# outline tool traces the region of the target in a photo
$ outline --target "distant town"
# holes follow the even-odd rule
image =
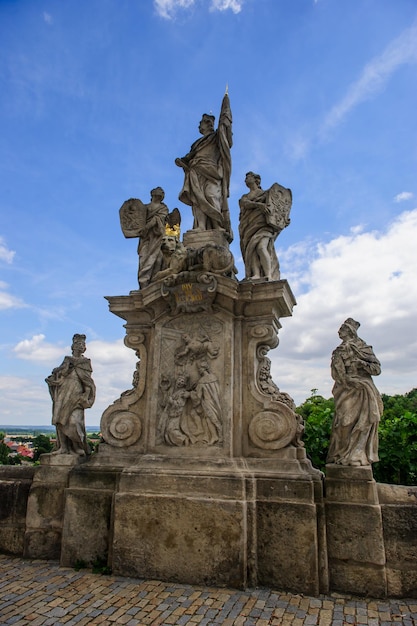
[[[53,451],[56,442],[55,431],[55,427],[50,425],[44,426],[22,426],[0,425],[0,465],[20,465],[31,464],[38,462],[40,454]],[[99,427],[87,427],[87,438],[92,450],[97,446],[101,439]]]

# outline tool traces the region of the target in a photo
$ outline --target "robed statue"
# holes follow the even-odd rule
[[[360,323],[349,317],[339,329],[339,336],[343,342],[333,351],[331,363],[331,375],[335,382],[333,389],[335,410],[329,447],[327,462],[349,466],[367,466],[379,460],[378,453],[378,426],[383,410],[383,405],[381,397],[371,377],[381,373],[381,366],[373,351],[372,347],[366,344],[357,334]]]
[[[239,226],[240,244],[245,267],[245,276],[246,280],[261,279],[274,281],[280,278],[279,264],[274,244],[278,235],[290,222],[289,216],[292,203],[292,197],[291,190],[274,183],[268,191],[261,188],[261,177],[253,172],[248,172],[244,182],[250,191],[241,197],[239,201],[240,209]]]
[[[86,438],[84,415],[84,410],[92,406],[95,399],[95,385],[91,375],[92,373],[91,360],[83,356],[86,349],[86,336],[82,334],[74,334],[72,345],[72,356],[66,356],[62,364],[53,370],[50,376],[46,378],[53,404],[52,423],[56,428],[56,444],[54,454],[72,454],[80,456],[84,456],[90,453],[89,447]]]
[[[193,229],[198,230],[212,230],[223,229],[229,242],[233,240],[228,203],[231,169],[232,125],[232,116],[228,94],[226,93],[223,99],[217,130],[214,128],[215,118],[212,114],[203,114],[199,127],[202,137],[193,143],[188,154],[175,160],[176,164],[184,170],[184,183],[178,198],[184,203],[192,207],[194,222]]]

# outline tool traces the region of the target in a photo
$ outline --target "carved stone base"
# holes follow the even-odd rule
[[[335,465],[326,465],[326,519],[329,572],[332,590],[375,597],[385,597],[387,593],[387,585],[385,563],[385,553],[381,509],[378,498],[377,487],[372,475],[372,467],[351,467]]]
[[[61,563],[71,567],[79,557],[90,563],[98,557],[106,559],[116,574],[189,583],[244,588],[248,586],[265,585],[313,595],[327,590],[324,533],[320,510],[323,501],[321,480],[313,478],[306,473],[295,478],[285,476],[283,466],[281,477],[277,477],[272,466],[259,470],[249,469],[244,459],[203,463],[197,458],[184,463],[169,461],[165,458],[148,455],[138,460],[137,465],[129,469],[78,467],[72,471],[66,497]]]
[[[24,557],[29,558],[52,559],[59,559],[61,550],[61,539],[64,514],[65,489],[68,485],[69,475],[73,467],[85,463],[89,458],[68,454],[43,454],[40,458],[40,465],[35,471],[33,480],[29,495],[26,516],[26,529],[24,543]]]
[[[230,247],[226,237],[224,229],[198,231],[200,230],[193,229],[184,233],[183,238],[183,243],[185,247],[194,249],[201,248],[208,244],[214,244],[219,246]]]

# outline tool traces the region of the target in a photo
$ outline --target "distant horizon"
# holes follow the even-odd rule
[[[0,424],[0,431],[11,430],[26,430],[35,431],[39,430],[56,431],[55,426],[51,425],[20,425],[5,424],[7,425]],[[86,425],[86,433],[93,432],[100,432],[100,426],[90,426]]]

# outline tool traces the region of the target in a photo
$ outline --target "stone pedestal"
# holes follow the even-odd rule
[[[64,512],[65,490],[68,485],[69,475],[73,467],[86,461],[88,458],[67,454],[43,454],[40,458],[40,466],[36,468],[28,500],[26,516],[26,529],[24,541],[24,557],[29,558],[52,559],[59,560],[61,551],[61,541]]]
[[[105,558],[115,573],[197,584],[224,585],[243,588],[260,584],[314,595],[327,590],[327,566],[321,473],[312,468],[301,441],[302,427],[290,396],[281,392],[271,377],[268,350],[278,344],[279,317],[291,315],[295,301],[287,282],[244,283],[208,272],[187,271],[124,296],[108,297],[111,311],[126,320],[126,344],[139,356],[132,389],[122,394],[102,415],[101,430],[104,442],[88,464],[72,470],[66,494],[61,563],[69,566],[81,558],[87,562]]]
[[[272,471],[250,470],[245,462],[223,463],[202,468],[200,462],[170,464],[169,469],[158,460],[144,458],[138,466],[122,473],[114,504],[114,530],[112,552],[112,566],[116,573],[188,583],[244,588],[248,586],[264,585],[317,595],[326,583],[321,579],[316,501],[321,499],[321,482],[317,483],[318,495],[312,477],[305,475],[298,478],[278,476]]]
[[[334,465],[326,465],[326,521],[330,584],[332,590],[375,597],[385,597],[387,593],[387,585],[385,565],[385,553],[381,509],[378,498],[377,485],[373,478],[371,466],[363,467],[353,467]]]

